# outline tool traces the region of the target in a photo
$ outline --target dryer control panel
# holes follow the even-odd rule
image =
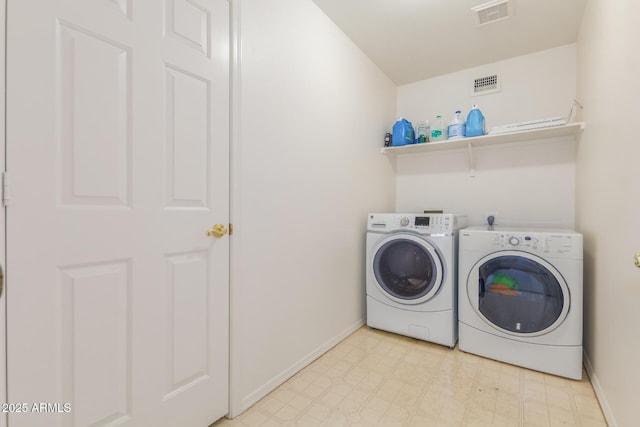
[[[582,234],[561,230],[556,231],[550,230],[544,230],[532,231],[512,229],[501,229],[497,227],[492,230],[478,227],[473,227],[460,231],[461,247],[467,250],[517,250],[536,254],[542,257],[553,256],[567,258],[582,259]]]
[[[551,255],[570,256],[576,251],[577,244],[577,240],[580,240],[579,249],[581,252],[581,239],[575,239],[575,235],[565,234],[546,234],[524,233],[513,233],[502,233],[496,236],[495,245],[503,249],[523,250],[529,252],[547,256]]]

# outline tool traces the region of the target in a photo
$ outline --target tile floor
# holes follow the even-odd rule
[[[607,426],[590,382],[583,371],[583,381],[576,381],[521,368],[429,343],[369,328],[365,326],[354,333],[235,419],[223,419],[212,425],[216,427],[281,426],[483,426],[567,426],[602,427]]]

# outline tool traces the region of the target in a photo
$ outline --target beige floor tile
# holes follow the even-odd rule
[[[326,389],[332,385],[333,385],[333,380],[329,377],[325,375],[319,375],[313,382],[313,384],[324,389]]]
[[[338,405],[337,410],[346,415],[350,415],[359,414],[359,413],[363,406],[362,403],[357,402],[348,398],[346,398]]]
[[[522,386],[522,390],[526,396],[546,395],[546,388],[544,382],[538,382],[534,380],[529,380],[525,379]]]
[[[364,410],[368,413],[377,414],[379,418],[386,412],[390,405],[390,402],[379,398],[380,397],[373,396],[366,404]]]
[[[267,421],[260,425],[262,426],[259,427],[284,427],[284,423],[278,420],[272,419],[268,419]]]
[[[494,413],[494,416],[490,425],[493,427],[515,427],[520,425],[520,418],[518,415],[512,416],[507,415],[498,413]]]
[[[326,387],[322,387],[315,384],[310,384],[303,392],[305,395],[310,397],[311,398],[317,398],[322,395],[326,391]]]
[[[289,403],[289,405],[301,411],[305,410],[310,404],[311,404],[312,400],[302,395],[296,395]]]
[[[284,384],[291,390],[292,390],[297,393],[301,393],[312,383],[302,378],[300,378],[294,377],[294,378],[286,383]]]
[[[493,408],[485,408],[480,406],[476,406],[469,409],[465,415],[467,425],[473,424],[474,425],[480,425],[487,426],[491,424],[493,420],[494,416],[494,412]]]
[[[580,425],[583,427],[607,427],[607,424],[603,417],[594,417],[596,418],[585,416],[581,416],[580,419]]]
[[[332,412],[331,408],[330,408],[319,403],[312,404],[305,413],[319,421],[323,421],[330,416]]]
[[[399,394],[400,390],[385,382],[378,390],[375,395],[379,398],[390,403],[396,399]]]
[[[366,409],[361,410],[359,414],[359,418],[361,419],[363,423],[373,426],[379,422],[383,415],[384,411],[380,412],[369,408],[364,408]]]
[[[347,399],[360,404],[364,404],[370,397],[370,394],[364,392],[357,389],[353,389],[346,397]]]
[[[216,427],[232,427],[239,426],[240,424],[237,417],[233,420],[222,418],[222,419],[216,422],[209,427],[211,427],[215,426]]]
[[[269,418],[269,416],[257,410],[249,411],[246,412],[236,419],[241,422],[246,426],[257,427],[261,425],[266,422]]]
[[[420,398],[421,394],[412,394],[406,393],[403,391],[398,394],[398,395],[392,404],[405,408],[412,411],[418,408],[418,402]]]
[[[594,397],[586,397],[582,395],[575,395],[574,399],[577,409],[581,416],[593,418],[597,419],[602,417],[602,412],[599,406],[598,400]]]
[[[384,416],[383,416],[376,425],[382,427],[403,427],[405,424],[405,420],[400,420],[392,417]]]
[[[438,400],[438,396],[424,395],[418,403],[418,409],[421,414],[426,415],[431,415],[438,416],[442,408],[442,406]]]
[[[495,414],[498,415],[509,418],[520,418],[522,414],[521,405],[519,399],[497,398],[496,403],[495,410]]]
[[[272,393],[272,396],[282,402],[287,403],[294,399],[297,395],[294,391],[292,391],[287,388],[280,387]]]
[[[438,425],[438,418],[436,417],[425,415],[413,415],[406,423],[407,427],[417,427],[434,426]]]
[[[553,406],[549,406],[549,417],[551,425],[576,425],[576,420],[574,417],[573,411],[569,408],[569,409],[561,407]]]
[[[547,394],[550,398],[557,397],[569,397],[574,393],[571,387],[551,385],[546,385],[545,388]]]
[[[278,411],[275,414],[278,419],[285,421],[291,421],[297,418],[301,411],[289,405],[286,405]]]
[[[559,420],[552,418],[550,420],[550,427],[574,427],[579,426],[573,420],[569,421],[561,420]]]
[[[465,418],[465,406],[460,404],[460,402],[454,402],[456,403],[451,403],[441,408],[439,417],[441,422],[449,422],[455,425],[462,425]]]
[[[396,404],[392,404],[387,411],[384,416],[392,418],[403,421],[403,422],[407,420],[412,415],[412,411],[411,411],[405,407]]]
[[[588,378],[577,381],[529,370],[438,345],[363,327],[293,377],[234,420],[222,419],[214,427],[294,427],[391,426],[458,427],[462,426],[529,427],[567,426],[606,427],[606,423]]]
[[[594,396],[595,394],[593,388],[586,375],[583,375],[583,381],[574,381],[569,383],[568,385],[572,392],[577,395]]]
[[[522,382],[519,376],[515,376],[506,374],[504,375],[499,375],[497,387],[501,390],[506,392],[513,393],[519,393],[521,388]]]
[[[476,392],[470,395],[468,402],[469,407],[478,408],[491,411],[493,413],[495,410],[497,403],[497,391],[494,389],[482,389],[478,388]]]
[[[268,396],[258,403],[258,406],[265,412],[270,414],[274,414],[278,411],[285,406],[285,402],[283,402],[271,396]]]
[[[548,418],[540,417],[541,418],[537,418],[533,417],[535,418],[525,418],[523,424],[524,427],[548,427],[550,426],[550,422]]]
[[[356,364],[360,362],[365,358],[367,354],[365,350],[361,349],[354,349],[343,357],[344,360],[352,364]]]
[[[348,425],[348,419],[345,415],[338,412],[332,412],[326,420],[321,423],[322,426],[333,427],[342,427]]]
[[[321,425],[321,422],[319,421],[307,414],[303,414],[297,421],[296,425],[299,427],[317,427]]]
[[[340,394],[330,391],[321,398],[320,401],[326,406],[330,408],[335,408],[344,400],[345,396],[341,394]]]

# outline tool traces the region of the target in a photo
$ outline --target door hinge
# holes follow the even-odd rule
[[[9,204],[10,197],[9,196],[8,177],[8,173],[9,172],[5,171],[2,174],[2,200],[3,206],[8,206]]]

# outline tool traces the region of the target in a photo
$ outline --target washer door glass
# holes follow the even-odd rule
[[[562,318],[567,311],[564,291],[557,277],[546,267],[537,261],[523,256],[510,255],[496,257],[480,265],[478,272],[478,310],[490,323],[504,330],[519,334],[528,334],[540,332],[549,328]]]
[[[427,246],[417,238],[402,237],[390,240],[380,246],[375,254],[373,262],[373,271],[378,284],[389,295],[399,300],[418,302],[429,298],[438,290],[442,274],[440,262],[434,249]]]

